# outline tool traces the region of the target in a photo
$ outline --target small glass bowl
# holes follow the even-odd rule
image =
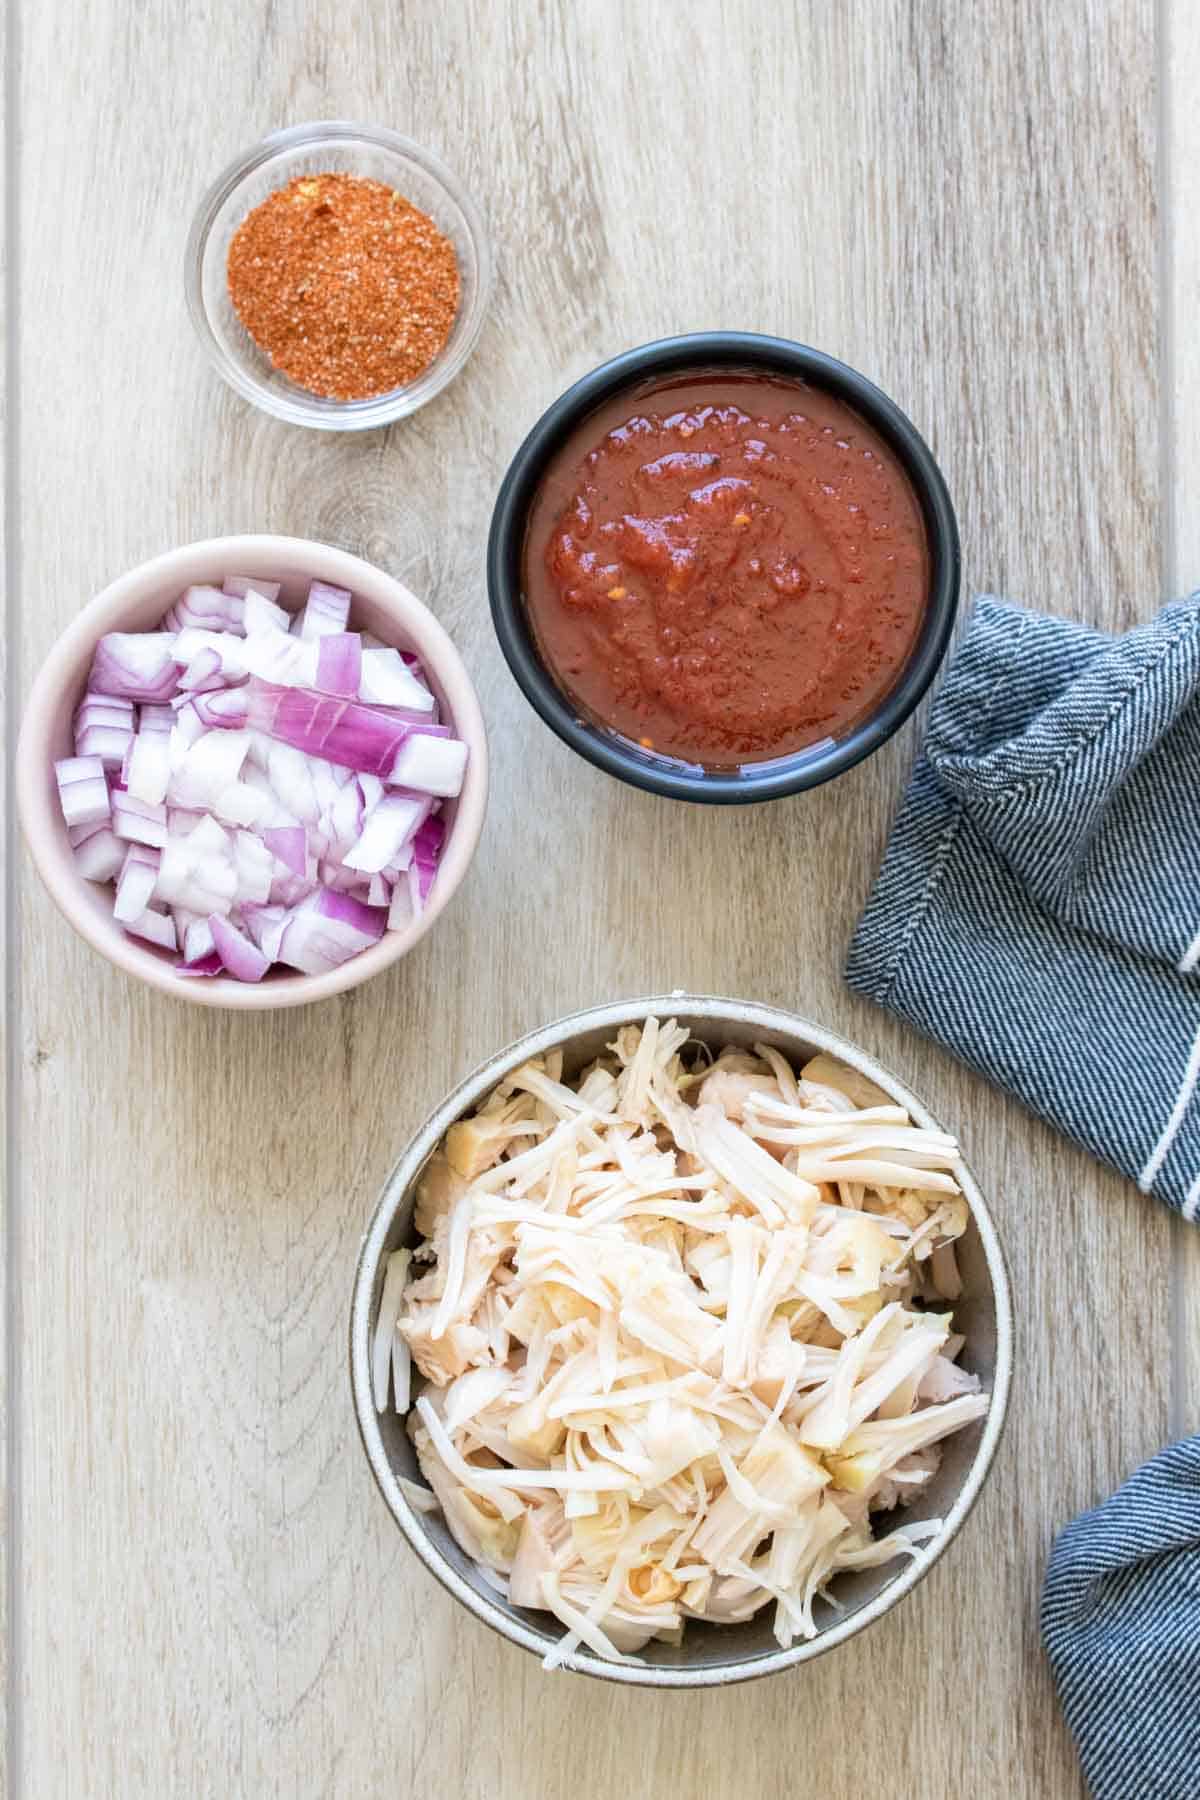
[[[273,131],[229,166],[204,196],[190,232],[185,257],[187,305],[202,345],[222,377],[245,398],[284,422],[325,430],[363,430],[381,427],[415,412],[441,391],[461,369],[478,339],[485,317],[493,270],[491,249],[480,215],[462,184],[432,153],[395,131],[342,121],[324,121]],[[385,182],[429,215],[454,246],[462,285],[458,313],[446,345],[425,371],[412,383],[373,398],[343,402],[312,395],[273,367],[242,326],[229,297],[226,261],[232,236],[247,214],[270,194],[301,174],[344,173]]]

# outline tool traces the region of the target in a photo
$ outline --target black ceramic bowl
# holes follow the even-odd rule
[[[486,558],[493,623],[509,667],[531,705],[562,740],[599,768],[639,788],[673,798],[712,803],[748,803],[777,798],[822,784],[867,757],[898,729],[925,693],[946,649],[957,606],[960,576],[958,527],[944,479],[925,442],[901,410],[864,376],[824,353],[787,340],[745,333],[721,332],[674,337],[637,348],[607,362],[573,385],[545,412],[521,445],[502,483],[493,512]],[[767,762],[708,772],[656,755],[581,713],[544,664],[527,613],[522,588],[522,561],[527,519],[546,467],[566,438],[597,407],[622,390],[677,373],[709,369],[759,371],[800,380],[839,396],[880,434],[906,472],[922,508],[930,553],[930,590],[920,635],[896,682],[877,708],[837,739]]]

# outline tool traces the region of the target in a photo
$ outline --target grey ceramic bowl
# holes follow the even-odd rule
[[[362,1247],[355,1281],[350,1331],[350,1357],[355,1406],[364,1447],[385,1501],[419,1559],[466,1608],[511,1641],[542,1657],[561,1634],[551,1616],[511,1606],[485,1584],[436,1514],[420,1514],[409,1504],[397,1478],[422,1481],[403,1421],[392,1412],[377,1414],[371,1389],[370,1347],[388,1253],[412,1239],[415,1180],[449,1125],[476,1106],[497,1082],[531,1056],[562,1046],[568,1077],[596,1056],[621,1025],[653,1015],[687,1022],[696,1038],[711,1046],[771,1044],[798,1064],[820,1051],[829,1052],[885,1089],[923,1126],[939,1123],[914,1095],[864,1051],[796,1015],[742,1001],[677,994],[608,1004],[566,1017],[518,1041],[480,1066],[433,1113],[409,1144],[386,1184]],[[969,1170],[955,1169],[973,1217],[958,1250],[964,1293],[955,1307],[956,1324],[966,1338],[961,1364],[978,1375],[993,1399],[985,1419],[945,1441],[939,1473],[905,1516],[909,1520],[939,1517],[945,1522],[920,1561],[843,1574],[833,1588],[841,1611],[819,1602],[817,1637],[781,1651],[773,1635],[771,1606],[744,1624],[718,1626],[689,1621],[679,1647],[654,1642],[641,1651],[642,1665],[610,1663],[582,1649],[564,1667],[611,1680],[641,1686],[694,1688],[730,1684],[802,1664],[856,1635],[883,1615],[913,1588],[956,1535],[987,1477],[1005,1419],[1013,1350],[1009,1286],[1004,1257],[989,1211]]]
[[[755,804],[809,790],[850,769],[888,740],[911,714],[932,681],[948,646],[958,603],[961,558],[958,527],[946,483],[927,445],[901,408],[863,375],[822,351],[788,340],[751,333],[722,331],[685,335],[640,346],[605,363],[568,388],[538,420],[514,456],[497,496],[489,532],[487,574],[493,622],[503,654],[526,698],[556,735],[593,765],[637,788],[669,798],[711,804]],[[918,639],[892,687],[864,718],[836,739],[765,762],[744,764],[739,770],[702,770],[650,751],[581,712],[544,661],[525,604],[522,568],[527,521],[546,471],[559,448],[596,408],[618,395],[679,373],[762,372],[834,393],[882,437],[909,478],[924,518],[930,554],[928,597]]]

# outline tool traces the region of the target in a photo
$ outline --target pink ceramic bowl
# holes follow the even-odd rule
[[[59,639],[33,683],[16,752],[16,790],[21,821],[34,862],[51,897],[78,934],[119,968],[183,1002],[254,1011],[303,1004],[353,988],[397,961],[431,928],[463,880],[480,836],[487,796],[487,747],[483,719],[474,689],[454,643],[428,609],[402,583],[353,555],[324,544],[269,534],[210,539],[165,553],[117,579],[84,609]],[[217,582],[234,573],[281,580],[280,603],[295,609],[315,577],[354,593],[350,623],[420,657],[446,718],[470,749],[462,795],[444,805],[447,835],[441,863],[424,912],[404,931],[393,932],[331,973],[316,976],[273,970],[258,984],[246,984],[224,977],[187,981],[174,973],[172,956],[127,935],[112,917],[112,887],[89,882],[77,872],[59,805],[53,771],[54,760],[73,754],[72,717],[85,686],[96,643],[105,632],[151,630],[182,591],[191,584]]]

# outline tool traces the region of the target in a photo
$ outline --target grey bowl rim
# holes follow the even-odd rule
[[[432,1543],[394,1476],[379,1430],[370,1377],[371,1300],[384,1243],[406,1191],[449,1125],[523,1060],[556,1047],[584,1030],[636,1022],[650,1015],[749,1025],[790,1033],[837,1057],[887,1090],[924,1126],[940,1127],[938,1119],[889,1068],[859,1046],[798,1013],[760,1003],[677,991],[590,1006],[563,1016],[516,1039],[478,1064],[428,1116],[411,1138],[386,1179],[361,1244],[354,1277],[348,1344],[353,1399],[360,1439],[380,1493],[410,1548],[439,1583],[478,1619],[509,1641],[542,1659],[548,1642],[462,1580]],[[1014,1353],[1014,1325],[1008,1263],[992,1215],[969,1166],[960,1158],[956,1173],[980,1237],[996,1308],[996,1358],[989,1409],[976,1453],[939,1534],[866,1605],[811,1639],[746,1662],[710,1665],[694,1671],[609,1662],[582,1650],[563,1662],[564,1669],[631,1686],[665,1689],[722,1688],[812,1662],[882,1618],[927,1575],[961,1530],[990,1473],[1007,1417]]]

